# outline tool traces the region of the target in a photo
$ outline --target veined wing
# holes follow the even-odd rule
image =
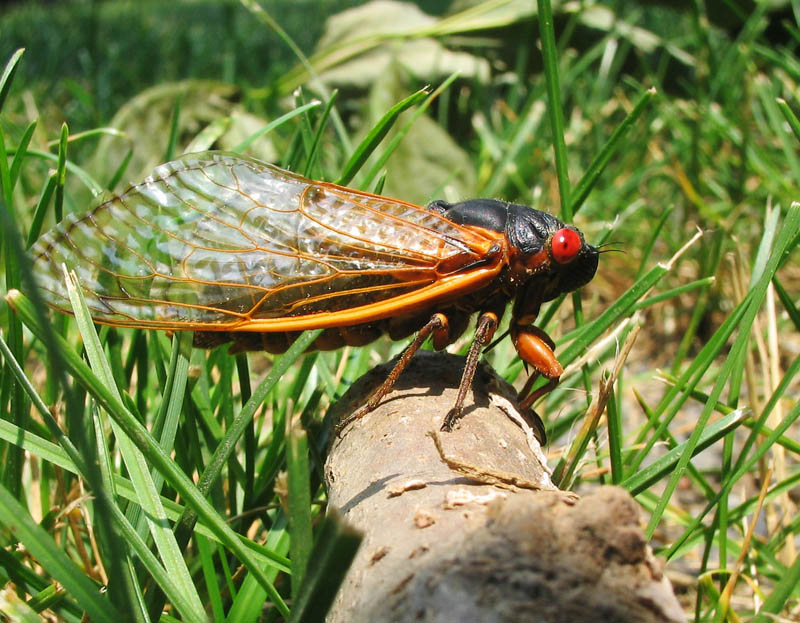
[[[56,228],[42,237],[34,248],[36,276],[49,304],[64,311],[71,309],[63,292],[61,264],[76,271],[93,318],[98,322],[120,326],[182,329],[276,331],[355,324],[389,316],[401,306],[413,309],[484,285],[502,268],[499,264],[472,268],[482,263],[497,237],[457,225],[435,213],[408,203],[310,180],[250,158],[217,152],[190,155],[158,167],[150,178],[83,214],[69,216]]]

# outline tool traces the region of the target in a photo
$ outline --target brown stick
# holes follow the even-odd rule
[[[485,366],[478,366],[473,394],[467,397],[464,415],[451,433],[438,433],[442,456],[427,434],[438,429],[443,414],[452,407],[465,360],[451,355],[420,352],[376,410],[348,426],[341,438],[333,438],[325,469],[330,503],[341,511],[347,520],[365,532],[365,540],[328,617],[328,623],[421,621],[656,622],[686,621],[670,586],[650,552],[639,525],[639,505],[620,488],[602,487],[582,498],[555,489],[537,441],[495,405],[514,401],[517,392],[497,380]],[[391,369],[385,365],[357,382],[335,408],[334,417],[348,417]]]

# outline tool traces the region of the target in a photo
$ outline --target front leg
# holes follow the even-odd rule
[[[536,400],[556,387],[563,372],[563,368],[553,352],[554,344],[551,338],[543,331],[533,326],[521,327],[517,325],[512,328],[511,333],[513,342],[521,358],[533,367],[534,371],[519,394],[520,407],[525,409],[531,406]],[[535,391],[529,394],[534,382],[540,375],[550,380],[547,384]]]

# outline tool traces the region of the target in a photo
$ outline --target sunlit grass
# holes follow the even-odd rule
[[[793,52],[764,39],[764,8],[746,19],[735,39],[691,13],[620,14],[604,27],[605,8],[556,14],[558,31],[542,28],[523,10],[509,19],[526,36],[515,42],[515,65],[490,46],[485,55],[495,61],[490,79],[446,73],[427,90],[402,72],[375,82],[372,98],[396,91],[391,103],[359,111],[365,122],[355,131],[346,124],[360,101],[333,91],[303,90],[290,105],[257,92],[258,113],[270,110],[270,118],[235,140],[241,149],[257,149],[266,132],[280,165],[373,190],[401,180],[409,160],[447,159],[413,129],[433,117],[457,137],[450,148],[452,178],[440,180],[440,192],[451,193],[453,180],[473,180],[475,194],[510,199],[573,219],[590,241],[624,251],[604,254],[596,278],[581,294],[545,305],[538,323],[552,335],[567,373],[559,387],[536,407],[545,419],[558,480],[574,490],[610,482],[631,491],[643,508],[648,534],[657,554],[692,578],[683,603],[695,621],[796,614],[800,565],[794,542],[800,528],[791,491],[797,485],[797,373],[800,368],[797,251],[799,234],[800,126],[795,116],[799,64]],[[325,496],[320,477],[325,409],[359,376],[403,347],[384,340],[368,348],[302,355],[305,342],[279,358],[190,349],[191,337],[94,327],[75,300],[76,320],[50,316],[37,299],[24,249],[63,212],[79,210],[104,187],[123,188],[133,153],[141,162],[219,146],[234,122],[222,112],[189,132],[180,120],[201,118],[191,97],[171,100],[170,115],[160,119],[156,154],[143,154],[135,134],[107,130],[71,136],[67,127],[36,127],[34,118],[19,122],[19,95],[10,89],[25,54],[12,55],[0,80],[0,113],[14,97],[14,127],[6,115],[0,134],[4,290],[22,289],[13,310],[1,304],[0,519],[5,541],[0,553],[0,578],[38,611],[48,609],[64,621],[111,620],[128,611],[137,620],[258,620],[266,600],[269,620],[291,611],[296,620],[319,620],[358,540],[334,519],[319,524]],[[408,34],[408,41],[457,34],[465,39],[503,25],[494,11],[475,11]],[[605,371],[613,368],[621,346],[639,330],[604,410],[587,423]],[[488,358],[509,380],[523,380],[522,366],[506,340]],[[640,30],[656,16],[669,21],[680,37],[653,41]],[[109,162],[86,153],[99,132],[121,162]],[[300,64],[272,85],[308,79],[308,66]],[[370,50],[387,43],[377,34],[364,44]],[[310,60],[335,58],[339,45]],[[799,25],[784,25],[796,37]]]

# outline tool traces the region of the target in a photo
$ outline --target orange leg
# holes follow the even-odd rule
[[[533,367],[534,371],[519,394],[520,407],[524,409],[529,407],[543,395],[551,391],[556,387],[563,372],[563,368],[553,353],[554,344],[546,333],[535,327],[523,327],[512,327],[512,339],[521,358]],[[550,380],[547,384],[528,395],[535,381],[540,375]]]

